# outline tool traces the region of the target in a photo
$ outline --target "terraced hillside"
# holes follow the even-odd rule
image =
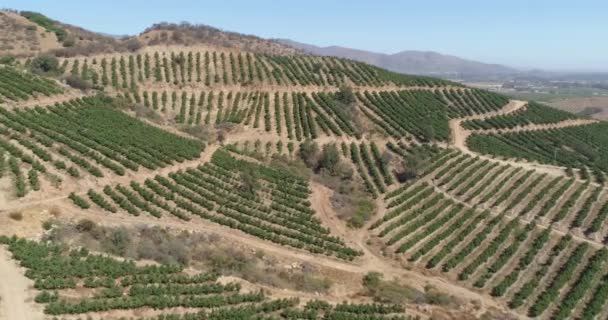
[[[437,79],[396,74],[351,60],[298,54],[273,54],[200,44],[189,46],[145,46],[128,53],[94,53],[59,59],[54,77],[35,75],[29,71],[40,61],[28,56],[0,69],[0,225],[2,269],[11,271],[36,303],[12,297],[32,314],[29,318],[94,316],[106,319],[226,319],[336,319],[481,318],[602,319],[608,316],[608,253],[608,191],[605,185],[608,126],[603,122],[593,121],[532,102],[514,101],[497,94]],[[146,228],[155,227],[175,237],[166,250],[165,240]],[[209,248],[225,241],[229,247],[218,253]],[[12,312],[1,297],[0,315]],[[198,233],[208,234],[207,241],[193,242]],[[255,256],[256,265],[247,263],[246,256]],[[140,247],[127,246],[145,238]],[[203,251],[187,251],[204,244]],[[134,263],[130,259],[155,260]]]

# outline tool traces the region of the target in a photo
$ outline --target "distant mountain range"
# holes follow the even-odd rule
[[[462,79],[473,79],[477,78],[490,79],[494,77],[499,78],[520,73],[519,70],[502,65],[484,63],[429,51],[419,51],[409,50],[400,52],[393,54],[387,54],[336,46],[320,47],[285,39],[275,39],[275,41],[303,50],[312,54],[347,58],[358,61],[364,62],[393,71],[401,73],[434,76],[443,78]]]

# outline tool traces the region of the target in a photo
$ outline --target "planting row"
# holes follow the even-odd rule
[[[507,306],[532,317],[567,319],[579,313],[590,320],[608,305],[608,297],[605,293],[607,270],[608,252],[605,248],[597,249],[586,242],[572,239],[569,235],[563,236],[558,233],[513,219],[509,220],[503,216],[465,206],[437,193],[428,184],[421,182],[409,186],[389,204],[392,209],[371,227],[386,246],[385,250],[446,277],[453,278],[501,299]],[[592,292],[598,292],[600,296],[595,296]]]
[[[558,165],[570,168],[579,168],[586,172],[586,167],[590,168],[596,181],[601,183],[605,182],[605,175],[608,170],[608,123],[601,122],[593,124],[556,129],[496,134],[473,134],[467,140],[467,144],[473,151],[494,156],[528,160],[546,164]]]
[[[61,88],[53,81],[7,66],[0,66],[0,104],[6,100],[16,101],[25,100],[40,95],[51,96],[49,95],[58,94],[62,92]]]
[[[106,186],[101,192],[91,191],[87,194],[88,200],[74,194],[72,201],[78,206],[85,209],[89,207],[88,199],[100,208],[108,212],[125,211],[132,215],[138,216],[145,213],[159,218],[167,214],[183,220],[190,220],[195,216],[237,229],[265,240],[317,253],[337,256],[344,259],[352,259],[361,253],[347,247],[342,240],[329,234],[329,230],[321,225],[320,221],[316,218],[308,200],[309,191],[306,181],[281,169],[275,169],[233,157],[229,151],[219,150],[213,156],[211,162],[199,167],[171,173],[166,177],[158,175],[152,179],[148,179],[142,184],[133,182],[128,186]]]
[[[338,58],[307,56],[303,55],[291,56],[284,56],[248,53],[239,53],[219,51],[159,51],[152,53],[129,54],[111,57],[71,58],[61,61],[64,72],[91,81],[94,85],[111,86],[117,89],[134,89],[141,83],[165,83],[179,85],[190,83],[199,83],[208,86],[231,85],[265,85],[338,86],[348,82],[357,85],[379,86],[390,83],[412,86],[434,86],[446,84],[446,81],[430,78],[397,74],[363,63]]]
[[[34,281],[34,287],[37,292],[35,302],[44,305],[44,313],[51,316],[94,314],[104,312],[103,319],[119,319],[107,313],[112,311],[161,310],[163,314],[152,319],[247,319],[263,317],[282,319],[348,319],[406,320],[411,318],[405,316],[403,308],[395,305],[342,303],[333,306],[324,301],[314,299],[301,308],[297,299],[287,299],[271,300],[260,291],[242,292],[239,283],[217,283],[218,274],[204,273],[193,275],[186,274],[180,266],[166,265],[156,265],[138,266],[132,261],[120,261],[113,258],[91,254],[85,249],[71,249],[61,246],[13,238],[0,237],[0,246],[5,247],[11,252],[13,258],[23,267],[27,269],[26,276]],[[188,314],[177,314],[174,308],[188,308]]]

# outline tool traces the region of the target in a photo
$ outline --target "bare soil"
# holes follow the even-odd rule
[[[24,270],[17,265],[14,260],[11,260],[11,256],[4,246],[0,246],[0,274],[2,277],[2,281],[0,281],[0,320],[40,320],[44,319],[44,315],[39,305],[36,305],[33,299],[33,291],[31,290],[34,282],[25,277]]]
[[[585,110],[600,111],[592,114],[591,117],[600,120],[608,120],[608,97],[581,97],[579,98],[566,98],[554,100],[549,102],[549,106],[550,105],[559,109],[575,113],[578,113]]]

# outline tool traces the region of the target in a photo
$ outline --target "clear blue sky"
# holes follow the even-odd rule
[[[328,0],[281,1],[277,0],[216,0],[212,1],[194,0],[174,0],[168,1],[146,0],[3,0],[0,5],[5,8],[37,11],[59,20],[95,31],[116,34],[137,34],[152,24],[159,21],[202,23],[232,31],[274,38],[286,38],[322,46],[337,45],[388,53],[404,50],[431,50],[486,62],[505,64],[518,67],[533,67],[564,70],[608,71],[608,1],[596,0],[459,0],[388,1]]]

